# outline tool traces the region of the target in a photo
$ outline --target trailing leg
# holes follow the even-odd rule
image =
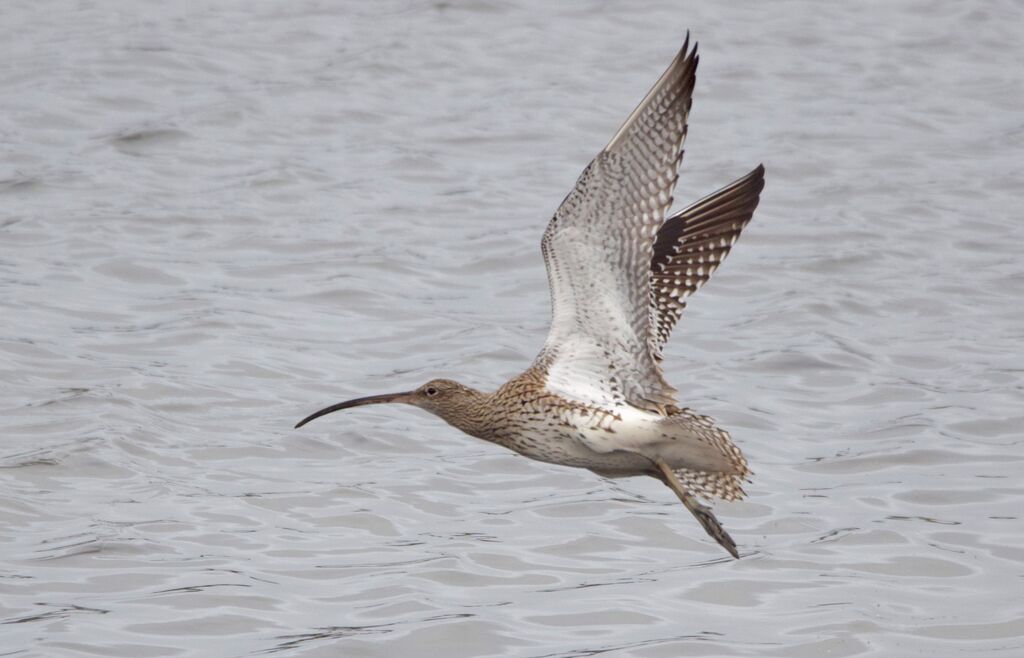
[[[674,491],[681,501],[694,516],[709,535],[714,539],[735,558],[739,558],[736,544],[719,522],[710,508],[704,505],[690,492],[686,488],[669,466],[664,461],[656,460],[655,464],[658,470],[657,476],[670,488]]]

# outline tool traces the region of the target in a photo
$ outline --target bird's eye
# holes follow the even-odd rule
[[[438,394],[438,389],[432,386],[431,387],[427,387],[425,390],[425,394],[428,396],[434,396]]]

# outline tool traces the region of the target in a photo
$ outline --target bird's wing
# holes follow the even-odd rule
[[[749,222],[759,201],[759,196],[764,186],[764,168],[760,165],[746,176],[697,202],[669,218],[657,233],[651,264],[651,349],[656,358],[660,359],[662,349],[685,307],[686,299],[704,284],[727,255],[743,229]]]
[[[552,325],[545,346],[534,365],[546,371],[548,388],[565,396],[603,402],[626,402],[640,408],[664,412],[664,406],[673,404],[675,391],[666,381],[651,351],[650,269],[655,237],[671,204],[686,131],[697,64],[696,46],[689,51],[689,37],[682,50],[605,148],[589,164],[548,225],[542,244],[552,298]]]

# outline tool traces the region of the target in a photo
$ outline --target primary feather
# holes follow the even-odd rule
[[[669,218],[659,230],[654,246],[650,269],[651,351],[660,360],[662,349],[685,307],[685,300],[706,282],[728,254],[745,226],[749,223],[758,204],[760,193],[764,186],[764,167],[760,165],[751,173],[695,203]]]

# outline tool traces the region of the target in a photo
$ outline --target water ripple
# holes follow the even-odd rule
[[[413,3],[224,2],[199,13],[187,3],[124,2],[46,12],[40,3],[15,0],[6,7],[0,122],[0,289],[0,524],[3,655],[132,656],[683,656],[1021,655],[1024,651],[1020,464],[1024,400],[1019,202],[1021,6],[1016,2],[892,4],[687,4],[658,2],[602,7],[528,0]],[[727,263],[691,304],[663,363],[686,403],[728,426],[756,470],[748,501],[716,507],[745,556],[738,562],[722,555],[659,483],[597,476],[524,460],[466,437],[411,409],[364,409],[294,432],[293,422],[325,404],[356,395],[403,390],[439,374],[489,389],[524,368],[543,343],[549,311],[538,237],[559,200],[689,29],[702,41],[701,73],[678,199],[688,203],[764,161],[769,179],[758,214]]]

